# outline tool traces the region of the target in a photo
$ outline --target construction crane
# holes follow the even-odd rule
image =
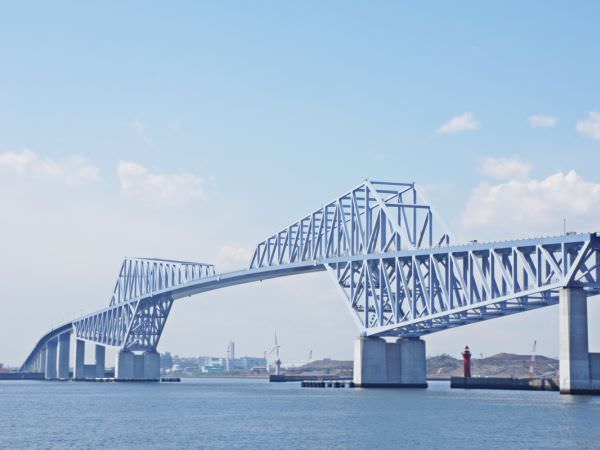
[[[536,366],[536,346],[537,342],[538,341],[534,340],[531,357],[530,362],[529,370],[528,374],[530,379],[534,378],[535,374]]]

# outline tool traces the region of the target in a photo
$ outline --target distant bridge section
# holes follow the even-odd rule
[[[45,334],[38,342],[22,366],[20,371],[44,371],[47,343],[56,343],[61,335],[73,333],[79,339],[93,342],[102,345],[118,347],[129,350],[154,350],[159,340],[173,302],[172,296],[164,293],[176,287],[216,275],[215,268],[210,264],[152,258],[125,258],[122,263],[108,308],[84,316],[62,325]]]

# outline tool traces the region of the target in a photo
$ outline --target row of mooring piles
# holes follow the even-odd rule
[[[354,387],[353,383],[345,381],[335,381],[313,380],[305,380],[301,382],[301,387],[306,388],[339,388]]]

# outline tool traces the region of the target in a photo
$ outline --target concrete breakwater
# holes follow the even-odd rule
[[[0,374],[0,380],[40,380],[44,379],[44,373],[28,372],[4,372]]]
[[[546,378],[538,379],[508,378],[486,377],[473,377],[469,378],[459,377],[451,377],[450,382],[451,388],[468,389],[490,389],[513,390],[530,390],[553,391],[558,391],[559,387],[555,380]]]

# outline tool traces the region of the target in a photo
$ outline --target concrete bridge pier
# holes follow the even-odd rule
[[[130,351],[124,350],[120,350],[117,356],[115,371],[115,378],[118,380],[155,381],[159,381],[160,377],[160,355],[155,351],[146,351],[140,354],[136,354]]]
[[[104,378],[105,374],[105,347],[100,344],[95,344],[95,362],[92,364],[85,364],[85,341],[78,339],[77,338],[75,348],[75,363],[73,376],[74,380],[80,380],[100,378]]]
[[[143,355],[143,371],[144,379],[150,380],[154,380],[158,381],[160,378],[160,356],[158,352],[154,351],[146,351]]]
[[[365,387],[402,387],[427,388],[426,373],[425,341],[418,338],[408,338],[400,339],[394,342],[387,342],[382,338],[361,336],[355,341],[354,356],[354,370],[353,381],[356,386]]]
[[[49,340],[46,344],[46,348],[45,353],[46,353],[45,360],[45,380],[55,380],[57,377],[57,353],[58,339],[54,338]]]
[[[62,380],[66,380],[70,378],[69,364],[70,360],[70,332],[62,334],[58,336],[58,361],[57,372],[58,379]]]
[[[40,372],[44,373],[45,371],[45,365],[46,351],[47,350],[43,349],[42,350],[38,352],[36,359],[34,370],[36,372]]]
[[[560,290],[559,310],[560,344],[560,361],[559,365],[560,379],[560,394],[577,394],[600,393],[600,353],[589,353],[588,340],[587,293],[581,288],[566,287]]]
[[[85,341],[78,339],[76,339],[75,350],[75,361],[73,377],[74,380],[82,380],[86,378],[85,363]]]
[[[126,350],[120,350],[117,355],[116,359],[115,370],[115,379],[122,380],[132,380],[134,377],[134,359],[135,355],[131,352]]]
[[[94,374],[95,378],[105,378],[105,346],[96,343],[95,348],[95,367]]]

